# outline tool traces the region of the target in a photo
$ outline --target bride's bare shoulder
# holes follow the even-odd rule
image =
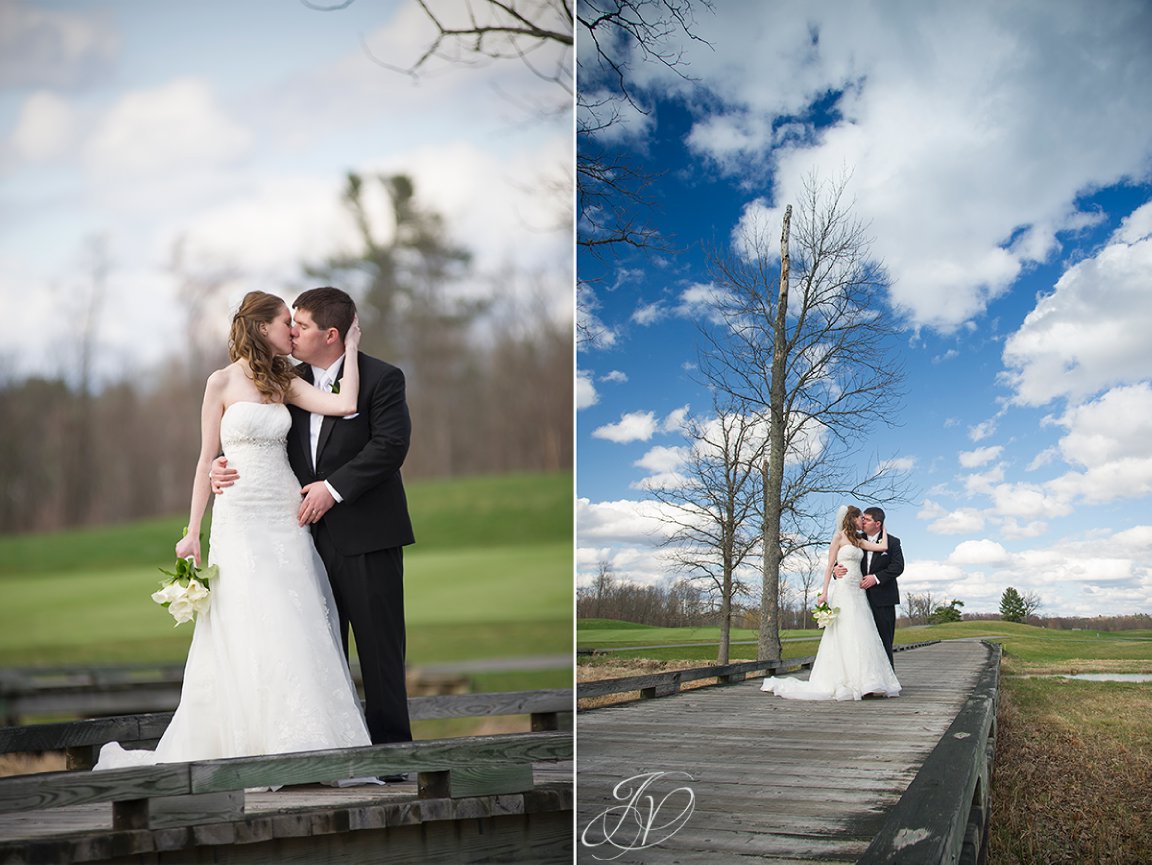
[[[240,400],[260,401],[259,395],[256,391],[247,372],[247,368],[239,360],[220,369],[216,370],[209,375],[206,384],[206,393],[212,394],[219,397],[226,404]]]

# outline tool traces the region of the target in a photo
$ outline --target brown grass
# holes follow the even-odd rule
[[[0,755],[0,777],[46,772],[62,771],[66,770],[66,760],[64,752],[46,752],[37,754],[28,754],[16,753]]]
[[[1152,862],[1152,689],[1058,680],[1005,680],[1001,695],[992,796],[989,862],[998,865],[1134,865]]]

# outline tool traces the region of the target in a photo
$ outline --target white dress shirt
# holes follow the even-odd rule
[[[331,392],[345,357],[341,357],[326,369],[312,366],[314,385],[325,392]],[[317,413],[310,413],[310,444],[313,467],[316,468],[318,444],[321,426],[325,416]],[[342,497],[326,479],[325,484],[337,503],[343,502]]]
[[[865,550],[865,563],[864,572],[867,574],[871,564],[871,558],[874,552],[870,550]],[[872,543],[878,543],[879,534],[873,536],[868,536],[867,540]]]

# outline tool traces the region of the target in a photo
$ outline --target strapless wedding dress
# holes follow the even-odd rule
[[[230,466],[239,470],[239,481],[214,500],[208,562],[220,568],[212,583],[210,609],[197,617],[186,664],[179,707],[155,751],[123,749],[117,742],[103,746],[96,769],[370,745],[370,739],[344,657],[330,585],[308,530],[297,525],[300,484],[289,466],[285,445],[291,417],[285,405],[239,402],[227,407],[221,422],[221,441]]]
[[[892,669],[877,631],[865,591],[861,589],[863,550],[846,543],[837,553],[838,562],[848,568],[848,573],[842,578],[831,582],[828,605],[841,608],[837,618],[824,629],[817,655],[807,681],[786,677],[770,677],[765,679],[761,689],[788,699],[807,700],[859,700],[866,694],[882,694],[891,698],[899,695],[901,687]]]

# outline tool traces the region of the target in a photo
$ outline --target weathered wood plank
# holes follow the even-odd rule
[[[146,714],[126,715],[79,721],[0,728],[0,753],[49,751],[103,744],[114,741],[124,743],[156,740],[162,736],[172,718],[173,712],[155,712]],[[413,697],[408,701],[411,720],[476,717],[499,715],[570,713],[574,710],[574,693],[572,689],[543,689],[535,691],[501,692]]]
[[[272,755],[190,763],[192,793],[271,786],[279,784],[301,784],[350,778],[418,772],[439,771],[476,766],[572,758],[573,750],[573,734],[556,732],[445,739],[288,755]]]
[[[530,764],[515,765],[487,767],[464,767],[452,770],[449,774],[450,797],[459,798],[521,793],[533,789],[533,773]]]
[[[149,829],[166,828],[237,819],[244,815],[244,791],[226,791],[225,792],[132,800],[113,803],[113,828],[118,830],[125,829]]]
[[[579,742],[577,828],[580,833],[609,808],[624,806],[641,782],[633,781],[631,790],[620,789],[621,782],[642,774],[664,772],[645,788],[663,818],[675,813],[675,790],[688,787],[694,797],[692,814],[675,833],[636,855],[643,862],[857,861],[883,824],[886,812],[896,804],[967,699],[988,651],[982,644],[954,643],[929,646],[896,656],[896,669],[905,690],[899,698],[840,703],[787,701],[759,691],[758,678],[734,685],[692,690],[663,700],[630,703],[581,712],[576,719]],[[580,844],[576,860],[593,864],[596,851]]]
[[[58,772],[0,778],[0,812],[19,812],[101,801],[119,801],[157,796],[173,796],[191,793],[190,764],[171,765],[91,772]]]
[[[126,831],[111,831],[111,806],[106,804],[57,809],[37,813],[32,820],[20,815],[0,815],[0,861],[57,863],[101,860],[186,863],[201,862],[298,862],[305,863],[362,861],[429,862],[424,839],[436,837],[432,848],[439,850],[443,839],[456,839],[455,851],[437,861],[467,862],[494,861],[572,862],[572,762],[536,765],[538,787],[527,793],[422,802],[414,799],[414,784],[339,788],[311,785],[247,795],[245,816],[216,826]],[[479,847],[461,833],[480,832]],[[491,837],[495,844],[487,850],[482,838]]]

